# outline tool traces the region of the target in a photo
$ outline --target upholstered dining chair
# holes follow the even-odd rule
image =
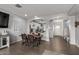
[[[25,45],[27,43],[27,39],[26,34],[21,34],[22,40],[22,45]]]
[[[29,47],[33,47],[34,45],[34,36],[32,35],[28,35],[28,45]]]

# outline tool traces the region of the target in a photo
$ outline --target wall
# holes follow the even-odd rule
[[[75,27],[75,21],[79,21],[79,15],[74,15],[76,16],[70,17],[71,22],[70,20],[70,22],[71,26],[70,24],[70,30],[71,34],[70,32],[71,36],[71,40],[70,43],[76,45],[78,48],[79,46],[79,26],[77,27]]]
[[[54,28],[53,27],[53,21],[50,21],[49,24],[49,38],[52,39],[53,37]]]
[[[64,28],[64,37],[70,37],[69,25],[70,21],[71,20],[66,19],[68,20],[64,20],[64,24],[63,22]]]
[[[27,28],[26,23],[27,23],[26,20],[14,15],[10,15],[9,23],[9,27],[8,30],[9,28],[8,32],[10,36],[10,39],[11,43],[18,42],[16,41],[21,41],[22,40],[20,36],[18,36],[22,34],[20,33],[26,33]]]
[[[75,33],[76,39],[76,44],[79,48],[79,26],[75,28],[75,32],[76,31]],[[76,15],[75,18],[76,18],[75,21],[79,21],[79,15]]]
[[[49,25],[48,21],[45,25],[45,29],[44,38],[43,36],[42,40],[49,41]]]
[[[70,43],[75,45],[76,44],[75,40],[76,42],[75,37],[75,17],[74,16],[70,16],[69,18],[70,22],[69,25],[70,37]]]

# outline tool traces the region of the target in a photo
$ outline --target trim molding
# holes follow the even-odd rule
[[[79,45],[77,44],[76,45],[79,49]]]
[[[71,45],[74,45],[78,47],[79,49],[79,44],[70,42]]]
[[[13,42],[9,43],[12,44],[13,44],[18,42],[22,40],[18,40]]]
[[[75,41],[74,43],[72,42],[71,42],[69,43],[72,45],[76,45]]]

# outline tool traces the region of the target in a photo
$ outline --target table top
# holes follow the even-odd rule
[[[27,35],[33,35],[31,36],[38,38],[42,36],[40,35],[41,36],[33,34],[29,34]]]

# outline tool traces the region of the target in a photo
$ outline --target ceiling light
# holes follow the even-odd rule
[[[27,16],[27,14],[24,15]]]

